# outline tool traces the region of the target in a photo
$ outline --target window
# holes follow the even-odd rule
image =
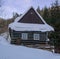
[[[34,40],[39,40],[40,39],[40,35],[38,34],[34,34]]]
[[[13,32],[13,37],[18,38],[19,37],[19,33],[17,32]]]
[[[19,38],[19,33],[17,32],[13,32],[12,30],[11,35],[11,36],[13,39],[16,38],[14,39]]]
[[[25,40],[23,39],[27,40],[28,38],[28,34],[26,33],[22,33],[22,35],[21,39],[22,39]]]

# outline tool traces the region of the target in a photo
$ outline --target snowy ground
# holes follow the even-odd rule
[[[60,59],[60,54],[56,54],[48,51],[39,49],[29,48],[22,46],[18,46],[9,44],[7,40],[6,42],[6,39],[4,37],[0,36],[0,59]]]

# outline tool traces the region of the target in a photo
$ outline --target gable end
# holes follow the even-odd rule
[[[30,8],[28,11],[18,22],[25,23],[31,23],[40,24],[44,24],[44,23],[38,15],[33,8]]]

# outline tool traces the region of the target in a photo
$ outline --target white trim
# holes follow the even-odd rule
[[[34,37],[33,35],[34,39],[35,40],[40,40],[40,34],[34,33]]]
[[[28,33],[22,33],[21,36],[22,41],[23,40],[27,40],[28,38]]]

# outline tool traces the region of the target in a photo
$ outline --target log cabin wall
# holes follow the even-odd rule
[[[46,42],[47,37],[47,33],[45,32],[33,31],[16,31],[9,29],[11,39],[11,43],[16,44],[16,42],[19,38],[21,42],[22,43],[26,42],[26,43],[30,42],[34,43],[32,42],[38,43],[42,42]],[[23,40],[21,39],[22,33],[28,33],[28,39],[27,40]],[[34,40],[34,36],[33,36],[35,33],[39,34],[40,38],[39,40]]]

